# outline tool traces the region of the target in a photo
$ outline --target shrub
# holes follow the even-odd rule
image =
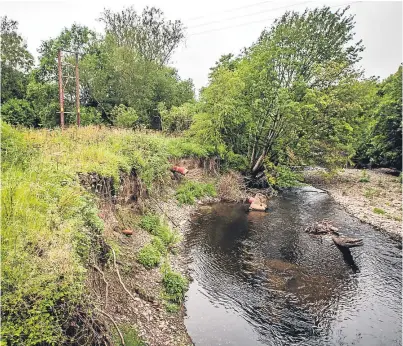
[[[39,118],[36,116],[29,101],[19,99],[11,99],[4,103],[1,107],[1,111],[2,119],[8,123],[14,125],[22,125],[28,127],[37,127],[40,122]]]
[[[215,187],[211,184],[201,183],[188,180],[177,189],[176,194],[177,201],[181,204],[186,204],[193,205],[196,199],[199,199],[206,196],[210,196],[215,197],[217,194]]]
[[[301,182],[303,178],[301,174],[294,172],[288,167],[283,165],[275,165],[270,161],[266,159],[264,163],[266,177],[269,184],[275,186],[283,188],[301,186]]]
[[[151,242],[151,243],[154,247],[155,248],[162,254],[166,254],[167,251],[165,243],[161,240],[161,238],[154,236]]]
[[[378,209],[377,207],[373,209],[373,212],[377,214],[381,214],[382,215],[386,213],[383,209],[379,208]]]
[[[80,109],[80,113],[81,125],[85,126],[93,124],[97,125],[102,123],[102,116],[101,114],[96,108],[92,107],[83,107]]]
[[[114,121],[114,125],[118,126],[119,127],[130,128],[134,128],[139,118],[139,117],[134,109],[121,104],[122,105],[116,106],[114,107],[111,113]]]
[[[146,244],[139,252],[137,258],[138,262],[148,269],[158,266],[160,262],[161,258],[161,254],[155,246],[151,244]]]
[[[167,269],[163,276],[163,284],[166,295],[169,302],[179,304],[183,302],[185,293],[188,287],[188,280],[179,273],[171,270],[172,269]]]
[[[151,214],[145,214],[147,215],[143,216],[140,222],[140,227],[149,232],[150,233],[158,227],[159,227],[161,223],[160,219],[157,215]]]

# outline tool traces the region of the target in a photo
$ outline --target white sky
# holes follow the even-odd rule
[[[197,90],[207,84],[207,77],[209,70],[222,54],[239,53],[242,48],[249,45],[256,40],[263,29],[270,26],[274,19],[288,10],[302,11],[307,7],[312,8],[325,5],[331,6],[333,10],[342,5],[350,4],[350,13],[356,14],[356,39],[362,39],[366,49],[362,55],[361,65],[365,70],[367,76],[377,76],[384,78],[395,72],[402,61],[402,2],[358,1],[349,0],[339,1],[307,1],[221,0],[188,1],[172,0],[137,0],[133,2],[122,0],[83,1],[0,1],[0,15],[6,15],[19,22],[19,31],[28,43],[28,48],[33,55],[37,57],[37,49],[42,41],[58,35],[63,27],[69,27],[75,22],[102,32],[102,24],[96,20],[105,7],[116,11],[133,4],[140,13],[145,5],[160,7],[168,19],[181,19],[188,28],[186,42],[180,46],[170,63],[177,68],[182,78],[192,78]]]

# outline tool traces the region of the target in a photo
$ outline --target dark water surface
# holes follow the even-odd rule
[[[191,265],[193,281],[187,295],[186,305],[188,317],[185,322],[189,333],[196,345],[366,345],[401,345],[402,329],[402,294],[401,289],[402,253],[400,244],[344,212],[327,194],[311,192],[312,187],[285,193],[269,201],[269,213],[254,212],[246,213],[247,206],[222,204],[202,208],[185,240],[186,250],[192,261]],[[363,247],[351,249],[351,253],[342,253],[333,243],[330,236],[310,236],[302,230],[309,224],[324,218],[332,219],[343,235],[365,238]]]

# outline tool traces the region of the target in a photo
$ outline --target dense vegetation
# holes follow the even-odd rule
[[[119,190],[120,176],[135,170],[148,192],[152,193],[169,180],[169,159],[181,157],[208,157],[208,152],[197,145],[181,138],[168,138],[157,133],[147,134],[129,130],[92,127],[50,131],[44,130],[15,129],[6,123],[2,123],[1,157],[2,161],[2,245],[1,249],[2,267],[2,338],[12,344],[22,345],[74,343],[78,339],[77,333],[70,330],[68,336],[69,325],[80,318],[84,320],[83,311],[87,311],[84,282],[88,265],[95,263],[100,255],[103,242],[103,221],[99,218],[96,199],[81,186],[78,174],[94,173],[104,177],[110,177],[116,194]],[[144,252],[140,255],[146,265],[153,265],[177,240],[177,235],[157,218],[143,218],[142,227],[150,231],[155,237],[151,244],[154,257],[151,263]]]
[[[84,323],[72,329],[71,324],[78,319],[83,320],[90,304],[85,300],[85,277],[88,266],[99,254],[102,243],[103,221],[99,218],[95,197],[81,186],[78,174],[96,174],[111,180],[114,195],[119,190],[120,176],[134,171],[149,194],[167,182],[170,159],[188,157],[205,158],[214,156],[224,169],[233,169],[254,177],[264,175],[267,183],[281,187],[293,185],[300,179],[289,167],[305,165],[319,165],[332,168],[353,164],[402,168],[402,67],[383,81],[366,77],[357,67],[364,45],[353,40],[354,19],[346,9],[333,12],[325,7],[302,13],[287,12],[238,56],[223,55],[209,73],[209,85],[201,90],[199,101],[195,99],[192,80],[181,80],[176,70],[168,65],[174,51],[186,36],[181,21],[167,21],[160,10],[148,7],[140,14],[129,8],[120,12],[104,11],[99,19],[106,27],[102,34],[77,24],[63,29],[59,36],[42,42],[37,66],[18,32],[18,23],[3,16],[1,26],[2,197],[2,329],[3,343],[24,345],[71,344],[77,341],[77,333],[93,327]],[[75,128],[75,85],[66,84],[66,123],[71,127],[63,131],[58,129],[57,53],[59,49],[80,52],[80,96],[82,125],[94,125]],[[139,252],[138,261],[148,268],[159,265],[177,239],[175,234],[155,216],[150,215],[142,219],[141,226],[153,235],[152,241]],[[161,267],[168,309],[174,311],[182,300],[187,281],[165,263]],[[192,204],[196,198],[215,194],[214,186],[185,181],[175,194],[180,203]],[[64,74],[75,59],[66,52]]]

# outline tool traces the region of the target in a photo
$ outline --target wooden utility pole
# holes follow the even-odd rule
[[[61,50],[59,50],[58,53],[58,76],[59,92],[60,112],[60,126],[62,130],[64,127],[64,97],[63,86],[62,69],[61,54]]]
[[[81,122],[80,115],[80,97],[79,78],[78,59],[78,53],[75,53],[75,73],[76,91],[76,104],[77,122],[77,126],[80,127],[80,120]]]

